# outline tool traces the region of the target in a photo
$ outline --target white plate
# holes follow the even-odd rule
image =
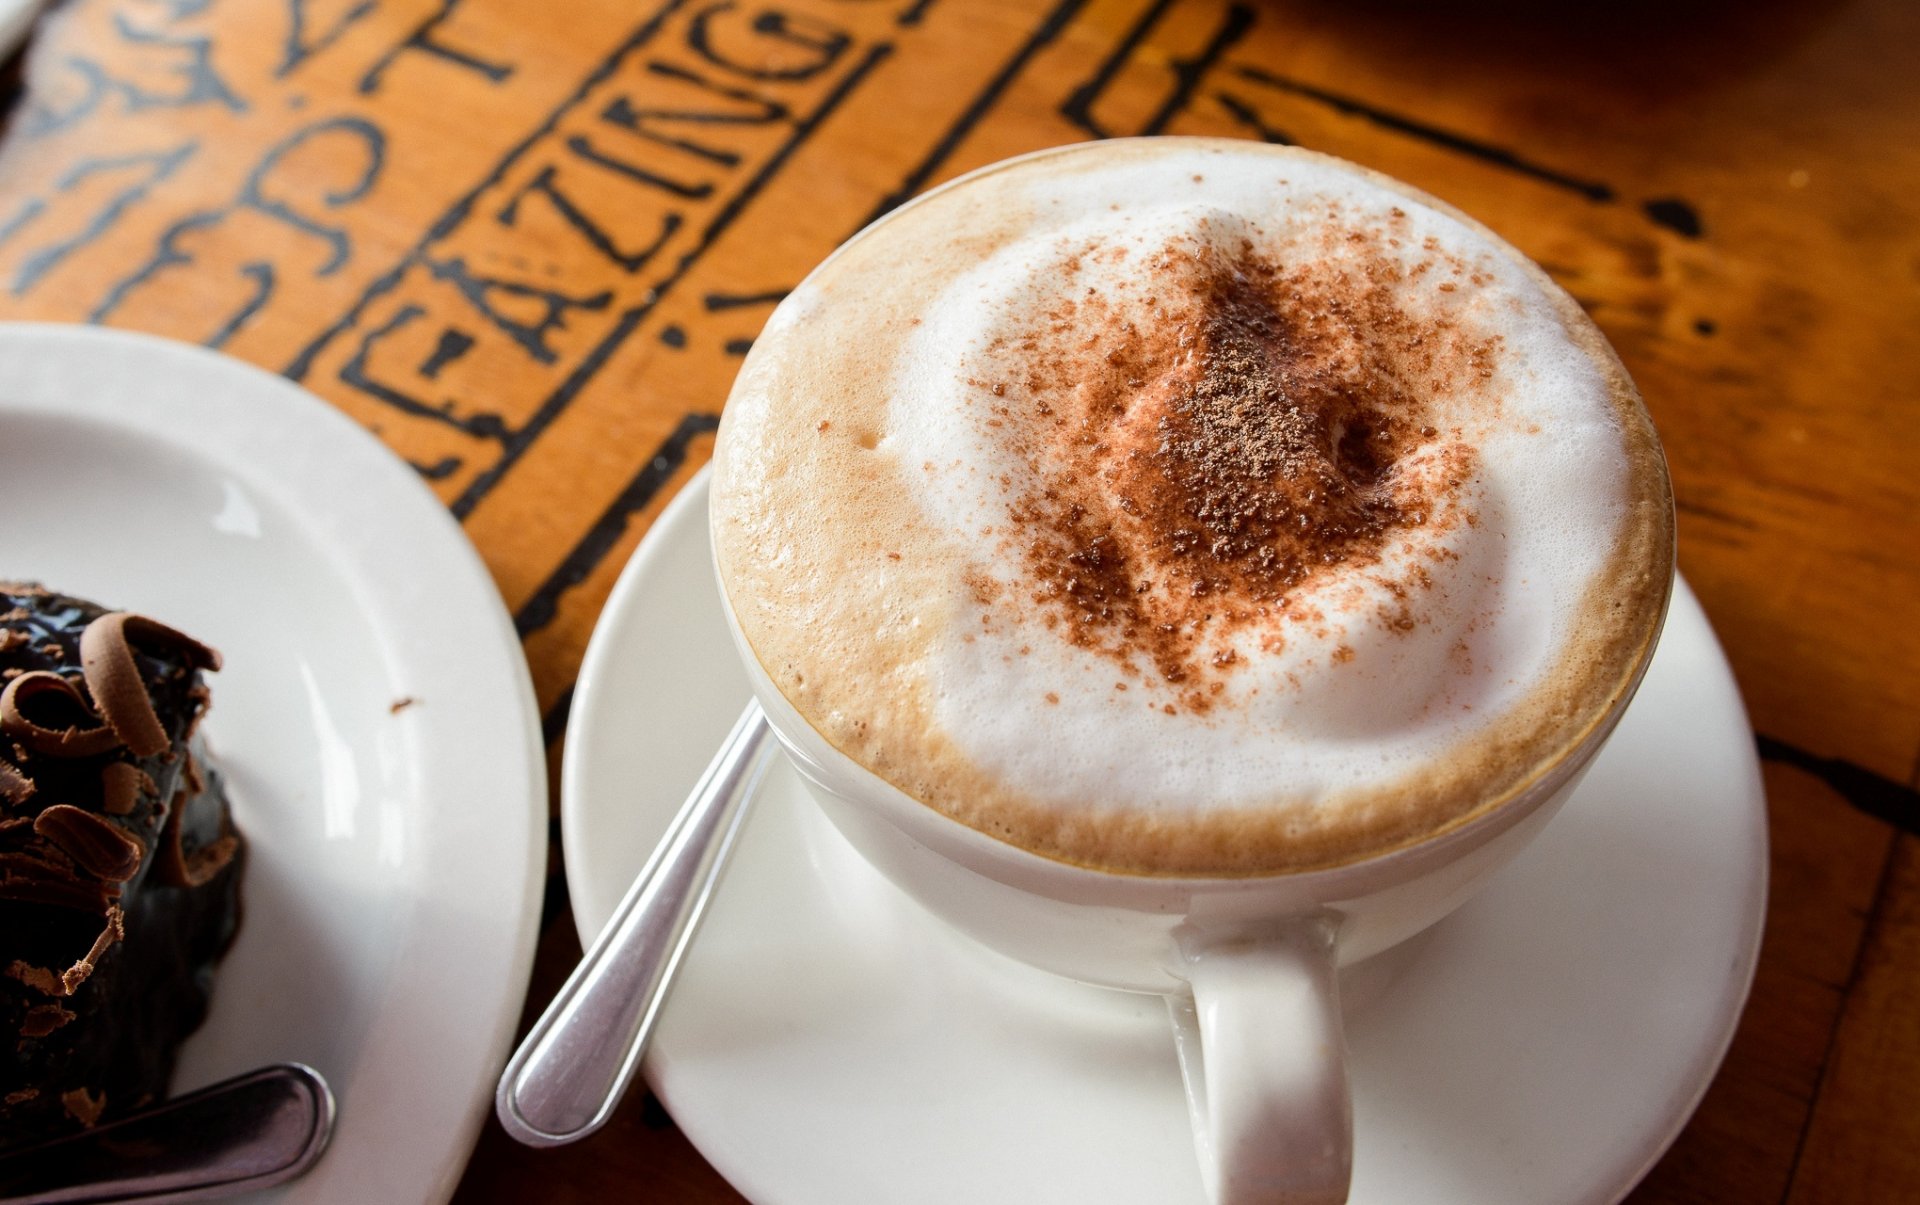
[[[1378,963],[1348,1014],[1356,1119],[1355,1205],[1611,1202],[1626,1193],[1677,1134],[1708,1084],[1731,1037],[1756,962],[1766,891],[1766,823],[1754,743],[1728,668],[1694,597],[1683,585],[1639,696],[1584,784],[1541,838],[1462,911]],[[693,1144],[742,1192],[765,1205],[1197,1204],[1202,1198],[1166,1011],[1160,1000],[1081,987],[1017,965],[955,936],[870,870],[820,815],[784,762],[771,773],[645,1063],[646,1076]],[[582,940],[597,932],[746,698],[709,565],[704,478],[670,505],[620,578],[593,636],[575,697],[563,774],[563,835]]]
[[[7,489],[0,572],[152,615],[223,651],[205,731],[214,757],[229,776],[237,819],[250,842],[241,934],[218,974],[210,1017],[182,1054],[180,1091],[269,1061],[304,1060],[327,1075],[340,1100],[339,1130],[319,1167],[283,1193],[295,1202],[438,1202],[451,1194],[482,1120],[522,1002],[534,944],[545,843],[543,751],[525,661],[492,581],[453,519],[409,469],[348,418],[281,378],[200,349],[138,335],[78,327],[0,324],[0,479]]]

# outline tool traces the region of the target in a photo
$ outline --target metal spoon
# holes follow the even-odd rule
[[[768,759],[768,725],[759,704],[750,702],[603,930],[507,1064],[496,1094],[496,1112],[507,1133],[524,1144],[539,1147],[562,1145],[587,1136],[605,1124],[632,1080],[680,960],[692,939]]]
[[[301,1064],[282,1064],[250,1072],[92,1130],[0,1156],[0,1205],[102,1205],[107,1202],[161,1203],[205,1200],[260,1190],[299,1177],[317,1161],[327,1145],[335,1115],[334,1098],[321,1074]]]

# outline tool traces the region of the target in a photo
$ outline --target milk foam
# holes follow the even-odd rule
[[[1450,763],[1512,755],[1516,712],[1581,730],[1619,685],[1618,664],[1565,700],[1569,667],[1590,671],[1595,600],[1620,585],[1623,540],[1656,561],[1665,534],[1645,535],[1650,495],[1666,487],[1629,385],[1577,309],[1514,251],[1426,198],[1326,158],[1175,139],[1136,153],[1066,155],[996,174],[967,207],[964,188],[896,226],[911,246],[887,247],[890,222],[827,265],[781,308],[735,390],[718,452],[715,517],[722,571],[746,636],[776,681],[826,737],[904,790],[974,825],[1071,861],[1159,869],[1148,844],[1213,817],[1259,820],[1232,840],[1282,841],[1302,833],[1339,852],[1342,826],[1399,835],[1467,813],[1505,771],[1472,771],[1487,782],[1413,820],[1389,818],[1407,783]],[[1059,600],[1044,605],[1021,515],[1036,464],[1059,460],[1056,407],[1073,381],[1022,385],[1021,372],[1064,297],[1116,330],[1164,325],[1183,282],[1162,268],[1170,247],[1186,262],[1232,264],[1254,257],[1285,270],[1373,272],[1407,313],[1479,352],[1470,372],[1443,357],[1440,388],[1413,361],[1393,369],[1418,404],[1387,486],[1430,503],[1422,521],[1391,528],[1366,557],[1321,568],[1276,597],[1186,599],[1182,564],[1131,560],[1141,591],[1195,616],[1195,671],[1170,677],[1139,651],[1077,639]],[[1626,572],[1631,648],[1650,640],[1663,565]],[[864,346],[822,350],[849,308],[898,305]],[[807,519],[768,517],[807,505],[786,490],[808,491],[827,508]],[[864,680],[843,690],[813,680],[851,672]],[[1257,865],[1291,865],[1284,850],[1250,856]],[[814,410],[795,400],[809,389],[830,393]],[[862,644],[883,651],[887,663],[863,664]]]
[[[1200,177],[1180,159],[1034,179],[1029,201],[1039,220],[943,291],[906,345],[888,398],[884,451],[908,466],[932,465],[912,487],[935,525],[998,583],[1032,592],[1016,553],[997,535],[1015,498],[1004,478],[1022,471],[971,382],[1006,376],[984,348],[1025,338],[1069,274],[1061,261],[1089,246],[1128,248],[1128,258],[1071,274],[1151,320],[1140,298],[1166,282],[1139,278],[1138,265],[1168,243],[1195,242],[1232,258],[1246,240],[1281,262],[1319,252],[1317,236],[1332,204],[1349,226],[1396,230],[1409,263],[1429,236],[1491,281],[1434,297],[1503,341],[1495,377],[1435,406],[1434,425],[1459,428],[1479,453],[1480,474],[1465,505],[1479,520],[1435,536],[1419,529],[1396,540],[1384,565],[1329,574],[1299,594],[1298,609],[1325,611],[1326,623],[1256,625],[1234,635],[1240,670],[1225,680],[1226,706],[1163,711],[1179,692],[1149,675],[1120,676],[1111,659],[1059,639],[1058,630],[1015,622],[982,627],[963,605],[934,643],[935,719],[961,749],[1023,792],[1070,809],[1109,795],[1120,782],[1136,806],[1205,810],[1280,799],[1292,806],[1398,779],[1497,719],[1555,668],[1583,591],[1610,558],[1624,509],[1626,472],[1607,381],[1566,335],[1536,284],[1475,232],[1327,166],[1241,158],[1207,163]],[[1399,634],[1382,624],[1394,585],[1420,595],[1418,630]],[[1412,572],[1425,565],[1433,585],[1414,586]],[[1285,643],[1263,653],[1261,638],[1279,632]]]

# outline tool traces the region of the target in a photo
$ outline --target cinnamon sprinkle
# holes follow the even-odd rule
[[[1490,375],[1498,338],[1474,338],[1447,319],[1415,314],[1403,302],[1408,274],[1461,274],[1462,266],[1432,254],[1412,271],[1369,236],[1296,264],[1271,263],[1246,241],[1234,255],[1182,239],[1166,247],[1125,280],[1152,282],[1153,295],[1134,299],[1063,281],[1063,300],[1028,337],[989,350],[1008,357],[1012,386],[991,388],[999,438],[1026,461],[1031,486],[1011,504],[1008,536],[1029,571],[1031,603],[1074,644],[1109,656],[1129,675],[1154,672],[1191,711],[1213,707],[1221,680],[1245,662],[1226,650],[1234,630],[1288,621],[1292,597],[1325,575],[1377,565],[1396,533],[1434,522],[1445,493],[1457,495],[1471,477],[1471,452],[1435,425],[1431,400]],[[1418,451],[1443,457],[1453,468],[1442,476],[1404,473],[1401,463]],[[1415,612],[1400,602],[1388,630],[1410,630]],[[1100,250],[1090,245],[1068,260],[1068,275]]]

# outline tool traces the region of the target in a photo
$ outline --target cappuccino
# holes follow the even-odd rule
[[[1483,227],[1409,187],[1318,154],[1238,142],[1159,138],[1072,146],[988,168],[886,217],[838,251],[780,306],[747,358],[726,409],[715,457],[713,533],[723,588],[750,651],[807,723],[853,760],[931,809],[1060,862],[1125,873],[1229,877],[1334,866],[1416,842],[1501,806],[1600,734],[1656,636],[1671,577],[1672,501],[1658,444],[1631,383],[1591,321],[1541,271]]]

